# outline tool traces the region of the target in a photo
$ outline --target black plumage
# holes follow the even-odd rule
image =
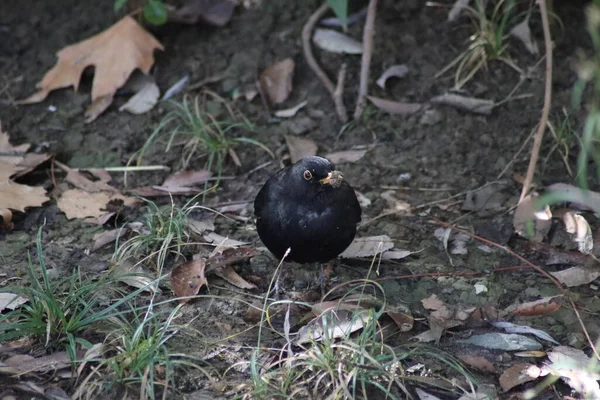
[[[292,165],[281,169],[266,182],[257,195],[254,204],[258,234],[266,247],[280,260],[288,248],[292,249],[286,260],[300,263],[319,262],[326,262],[336,257],[347,248],[355,237],[357,224],[361,219],[361,209],[353,189],[343,178],[340,172],[325,158],[313,156],[304,158]]]

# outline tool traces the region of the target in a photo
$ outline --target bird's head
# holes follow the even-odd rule
[[[327,187],[336,188],[342,184],[343,178],[341,172],[337,171],[334,166],[326,158],[315,156],[310,156],[302,159],[295,164],[293,166],[291,171],[292,175],[291,179],[299,182],[299,186],[306,188],[308,186],[313,188],[316,190],[321,190]]]

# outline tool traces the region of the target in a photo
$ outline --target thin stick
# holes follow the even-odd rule
[[[366,98],[368,91],[368,87],[369,73],[373,48],[374,25],[377,8],[377,0],[370,0],[368,7],[366,20],[363,33],[363,50],[361,64],[360,81],[359,92],[354,115],[354,120],[358,120],[361,116],[366,106]]]
[[[320,67],[313,55],[310,43],[311,34],[316,24],[325,14],[329,9],[328,3],[325,3],[315,11],[308,19],[302,30],[302,42],[304,55],[309,66],[317,76],[332,96],[335,90],[334,84]]]
[[[572,298],[570,297],[568,292],[556,278],[538,266],[534,264],[505,246],[479,236],[438,219],[432,216],[429,216],[433,221],[442,226],[467,235],[478,241],[500,249],[504,251],[508,254],[518,259],[531,268],[550,280],[566,298],[569,302],[572,308],[575,313],[579,323],[591,349],[596,357],[596,359],[600,361],[600,356],[583,322],[576,306]],[[545,0],[541,0],[542,3]]]
[[[343,102],[344,85],[347,65],[343,63],[340,69],[338,76],[337,84],[333,94],[333,98],[335,105],[337,113],[340,119],[344,124],[348,122],[348,117],[346,108]]]
[[[546,55],[546,67],[545,88],[544,103],[540,120],[534,141],[530,160],[526,176],[519,201],[522,201],[529,191],[533,178],[542,142],[543,137],[547,123],[551,104],[552,74],[552,43],[550,33],[546,4],[545,0],[538,0],[537,3],[540,9],[543,29]]]

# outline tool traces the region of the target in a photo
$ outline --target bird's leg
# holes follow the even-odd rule
[[[330,278],[331,272],[333,271],[334,267],[334,261],[329,261],[331,262],[327,263],[327,267],[325,269],[323,263],[319,263],[320,268],[319,281],[320,286],[321,290],[321,295],[323,298],[326,292],[326,287],[328,282]]]

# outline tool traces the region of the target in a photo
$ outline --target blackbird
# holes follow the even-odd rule
[[[332,260],[347,248],[355,237],[357,224],[361,219],[361,209],[353,189],[343,178],[342,174],[325,158],[314,156],[302,158],[296,163],[280,170],[267,181],[257,195],[254,204],[258,234],[266,247],[279,259],[283,257],[288,248],[292,248],[285,260],[300,263],[325,262]]]

